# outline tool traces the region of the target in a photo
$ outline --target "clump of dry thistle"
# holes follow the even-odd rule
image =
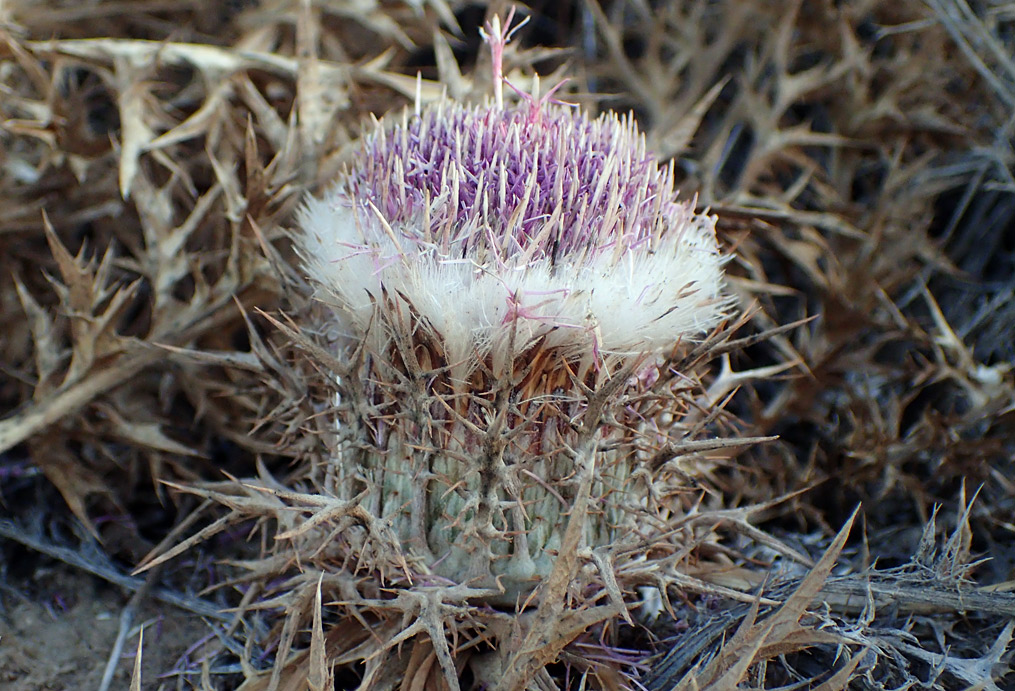
[[[307,273],[328,309],[319,330],[332,332],[334,440],[324,488],[338,499],[365,508],[377,529],[342,535],[342,552],[387,580],[415,586],[466,586],[469,598],[491,604],[523,604],[540,583],[567,578],[575,607],[607,593],[618,606],[636,582],[618,582],[605,556],[621,545],[648,544],[671,529],[670,519],[683,513],[680,476],[661,468],[669,449],[687,435],[686,417],[694,402],[695,373],[673,367],[685,343],[715,327],[728,308],[712,217],[694,213],[693,204],[677,201],[671,168],[661,167],[631,120],[610,114],[594,119],[547,96],[522,94],[519,104],[506,104],[499,86],[501,53],[511,33],[494,21],[485,34],[492,47],[497,88],[494,100],[474,107],[446,100],[378,125],[365,139],[353,164],[322,199],[309,199],[301,213],[297,238]],[[547,586],[535,601],[564,597]]]

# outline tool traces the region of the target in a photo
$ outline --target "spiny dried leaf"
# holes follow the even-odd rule
[[[106,365],[100,370],[75,382],[62,386],[27,408],[0,421],[0,452],[5,451],[37,434],[67,416],[79,410],[100,395],[131,380],[147,367],[160,359],[154,349],[142,349],[138,351],[128,352],[126,356]]]
[[[308,678],[308,686],[311,691],[323,691],[332,688],[332,677],[330,665],[326,654],[322,618],[323,605],[321,591],[321,584],[323,580],[322,573],[317,585],[314,603],[313,621],[309,654],[309,664],[310,672]]]
[[[43,397],[58,384],[57,377],[61,364],[67,356],[59,340],[52,316],[34,299],[20,279],[15,277],[15,285],[19,299],[26,315],[33,342],[37,379],[34,394],[36,400]]]
[[[87,500],[90,496],[96,494],[112,497],[113,493],[107,483],[91,469],[87,467],[72,453],[63,439],[55,438],[37,438],[30,443],[34,459],[48,479],[58,490],[66,502],[68,507],[94,538],[99,539],[98,531],[89,516]]]
[[[138,634],[138,641],[130,684],[130,691],[141,691],[142,685],[142,680],[141,665],[143,657],[143,637],[144,627],[142,626]]]
[[[746,617],[736,635],[725,645],[717,656],[699,672],[690,672],[681,682],[683,688],[697,688],[730,691],[737,688],[752,665],[763,660],[793,652],[818,643],[838,642],[838,637],[802,625],[799,620],[821,590],[842,550],[857,513],[855,511],[817,563],[799,585],[778,609],[758,623],[753,622],[756,615]]]

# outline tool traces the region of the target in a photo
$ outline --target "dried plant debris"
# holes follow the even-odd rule
[[[919,549],[905,565],[892,568],[867,567],[848,575],[832,575],[835,560],[847,561],[841,553],[849,523],[814,567],[801,576],[792,577],[786,569],[762,586],[755,603],[708,600],[695,607],[685,607],[678,632],[665,642],[666,651],[653,666],[644,684],[650,689],[729,688],[743,680],[763,689],[804,682],[811,688],[844,688],[877,689],[927,685],[948,688],[1003,688],[1015,653],[1011,644],[1015,607],[1015,594],[976,587],[967,577],[975,566],[967,549],[969,504],[954,531],[943,539],[936,537],[934,520],[925,527]],[[922,648],[918,642],[933,632],[933,649]],[[986,636],[976,637],[974,626],[986,626]],[[801,600],[803,609],[790,607]],[[784,664],[773,664],[782,655]]]
[[[215,4],[156,0],[41,3],[11,0],[0,5],[0,603],[22,601],[33,568],[67,569],[66,578],[98,579],[124,591],[116,640],[94,654],[94,679],[141,689],[466,689],[1005,688],[1011,685],[1015,408],[1012,104],[1015,100],[1015,13],[994,1],[738,2],[607,0],[519,5],[507,31],[528,19],[498,55],[482,46],[479,27],[512,11],[509,2],[250,0]],[[357,169],[382,116],[452,101],[474,115],[498,89],[497,72],[540,106],[532,111],[509,86],[501,95],[519,118],[576,103],[587,114],[630,112],[651,157],[672,164],[673,204],[694,220],[713,215],[725,272],[725,301],[661,359],[661,377],[639,377],[598,351],[619,336],[586,330],[591,356],[515,357],[513,369],[485,354],[471,371],[468,402],[441,330],[410,285],[368,294],[369,349],[338,350],[348,331],[318,299],[292,243],[299,205]],[[414,549],[412,519],[424,504],[399,507],[390,490],[407,491],[384,456],[403,451],[411,462],[498,427],[515,446],[538,450],[496,481],[525,488],[513,506],[486,499],[490,525],[458,521],[465,549],[450,562]],[[190,650],[166,670],[157,628],[135,617],[146,600],[191,613]],[[501,563],[532,517],[551,509],[555,517],[529,558]],[[0,660],[24,660],[32,631],[9,636],[0,615]],[[625,398],[582,431],[582,416],[606,391]],[[618,520],[616,503],[630,487],[642,494],[638,520]],[[0,670],[1,683],[26,691],[50,682]],[[538,441],[529,433],[553,405],[558,431]],[[669,426],[651,445],[646,432],[663,413]],[[514,304],[516,315],[549,309],[536,300]],[[381,170],[359,180],[410,180]],[[374,465],[336,464],[339,452]],[[482,565],[491,578],[468,580]]]

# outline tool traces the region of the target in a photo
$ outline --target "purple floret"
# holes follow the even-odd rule
[[[349,197],[374,204],[390,225],[412,241],[436,245],[447,258],[480,257],[491,251],[503,260],[520,252],[529,261],[575,256],[592,257],[607,249],[624,251],[651,241],[680,223],[672,222],[687,215],[673,189],[672,168],[661,167],[645,149],[644,140],[630,119],[610,115],[591,120],[575,108],[530,102],[501,108],[494,105],[468,106],[447,102],[407,118],[394,127],[380,128],[368,137],[346,178]]]

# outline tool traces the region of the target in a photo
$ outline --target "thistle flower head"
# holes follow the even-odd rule
[[[513,107],[491,103],[469,106],[446,100],[389,124],[380,123],[366,138],[350,169],[324,199],[310,201],[302,212],[303,250],[309,269],[354,330],[365,329],[382,291],[399,295],[463,354],[492,348],[511,327],[527,339],[546,338],[555,344],[610,353],[643,352],[713,327],[722,312],[721,266],[712,217],[695,214],[691,203],[677,200],[671,167],[664,167],[645,149],[645,141],[631,118],[607,114],[593,120],[575,108],[529,96]]]
[[[653,533],[676,509],[671,476],[661,481],[645,463],[682,430],[693,373],[657,370],[644,356],[714,327],[726,308],[713,218],[698,214],[674,192],[672,167],[659,165],[631,119],[608,114],[593,120],[579,110],[537,95],[506,105],[499,89],[490,103],[466,105],[445,99],[371,128],[346,172],[323,198],[309,200],[301,212],[298,244],[308,273],[347,339],[336,344],[338,360],[347,366],[333,396],[336,437],[328,474],[337,496],[364,504],[399,536],[399,550],[417,571],[519,594],[550,572],[577,495],[596,502],[581,530],[587,545],[606,545],[624,535]],[[497,85],[504,42],[511,33],[490,26]],[[591,406],[588,391],[613,391],[610,401]]]

